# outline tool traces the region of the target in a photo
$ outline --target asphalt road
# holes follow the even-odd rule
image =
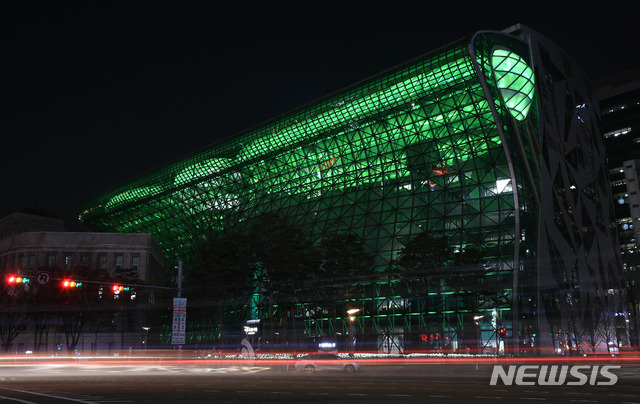
[[[10,403],[81,403],[85,404],[110,403],[260,403],[264,402],[285,403],[363,402],[384,403],[422,402],[435,403],[468,402],[505,403],[513,402],[584,403],[640,403],[640,366],[623,366],[615,372],[618,378],[614,386],[521,386],[489,385],[493,366],[455,365],[366,366],[352,375],[339,372],[317,372],[313,374],[289,370],[283,367],[255,366],[251,367],[229,366],[103,365],[52,364],[37,366],[16,366],[0,365],[0,401]]]

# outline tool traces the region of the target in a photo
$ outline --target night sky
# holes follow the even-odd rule
[[[593,80],[626,69],[640,69],[640,18],[635,2],[606,2],[589,8],[583,3],[553,11],[558,3],[533,2],[526,8],[515,9],[514,1],[493,7],[493,2],[474,2],[484,6],[465,10],[464,2],[442,2],[442,6],[415,8],[403,2],[356,8],[336,5],[259,9],[246,2],[237,2],[238,7],[218,7],[211,2],[69,1],[39,2],[21,1],[19,6],[0,10],[0,41],[2,53],[0,93],[4,101],[0,123],[2,136],[0,188],[0,217],[33,205],[74,223],[73,207],[83,199],[320,98],[479,30],[500,30],[520,22],[553,39],[579,62]]]

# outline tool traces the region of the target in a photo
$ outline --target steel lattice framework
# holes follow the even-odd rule
[[[376,266],[382,268],[392,261],[412,237],[427,230],[446,234],[454,248],[479,247],[485,252],[493,273],[512,280],[514,306],[497,308],[506,313],[514,311],[513,328],[524,329],[518,322],[522,313],[535,311],[522,306],[518,289],[535,293],[541,251],[548,255],[559,207],[567,208],[567,201],[557,199],[549,206],[540,205],[552,190],[559,193],[558,184],[552,184],[544,167],[565,164],[543,147],[564,137],[557,110],[575,109],[575,105],[549,105],[547,77],[534,74],[534,67],[559,70],[546,53],[508,34],[492,32],[476,34],[309,105],[86,200],[78,209],[80,218],[93,229],[120,232],[152,232],[171,263],[189,257],[205,238],[212,234],[247,228],[260,213],[276,212],[304,231],[311,240],[320,240],[325,234],[346,232],[358,235],[376,256]],[[361,297],[374,313],[369,324],[378,334],[410,332],[412,328],[426,329],[430,309],[417,301],[412,308],[401,311],[404,321],[397,320],[388,302],[400,299],[397,288],[369,285]],[[334,325],[312,329],[330,318],[307,323],[309,332],[318,336]],[[450,324],[466,308],[449,301]],[[600,146],[592,139],[579,153],[591,155]],[[598,173],[603,162],[594,157],[585,165]],[[608,218],[606,205],[596,207],[604,224]],[[604,238],[599,238],[601,245],[589,244],[588,249],[603,250]],[[566,248],[575,252],[579,248],[572,238]],[[567,171],[578,177],[584,166]],[[596,226],[604,236],[609,230]],[[606,193],[606,185],[594,191]],[[547,66],[540,62],[545,57],[550,60]],[[345,319],[337,313],[332,319]],[[541,219],[541,211],[550,216]]]
[[[201,235],[211,231],[234,228],[263,212],[277,211],[305,230],[309,237],[320,238],[327,232],[347,231],[360,235],[379,256],[378,265],[387,263],[410,237],[425,230],[445,231],[459,244],[483,244],[499,258],[512,249],[513,195],[509,182],[510,173],[494,117],[465,46],[459,45],[390,74],[225,142],[87,201],[79,216],[92,227],[122,232],[147,231],[154,234],[172,262],[177,257],[189,255]]]

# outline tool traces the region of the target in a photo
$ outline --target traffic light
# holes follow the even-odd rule
[[[124,291],[128,291],[130,290],[128,286],[124,286],[116,284],[115,283],[112,287],[112,291],[115,293],[118,293]]]
[[[83,286],[82,282],[73,280],[65,279],[62,282],[63,289],[64,288],[78,288]]]
[[[499,335],[502,339],[505,339],[507,336],[507,329],[504,327],[500,327],[498,331]]]
[[[10,284],[28,284],[30,280],[28,277],[24,277],[17,275],[11,275],[7,277],[7,282]]]

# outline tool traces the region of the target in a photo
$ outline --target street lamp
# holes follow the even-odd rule
[[[361,311],[359,310],[361,309],[354,308],[346,310],[349,317],[349,354],[352,356],[354,352],[355,344],[356,341],[355,336],[356,332],[355,325],[355,314]]]
[[[148,333],[150,329],[150,327],[142,327],[142,328],[145,332],[145,337],[143,342],[145,351],[147,349],[148,337]]]
[[[483,316],[485,315],[477,315],[473,317],[473,318],[476,325],[477,333],[476,344],[476,348],[477,354],[480,353],[480,349],[482,344],[481,342],[480,325],[480,320],[485,317]]]

